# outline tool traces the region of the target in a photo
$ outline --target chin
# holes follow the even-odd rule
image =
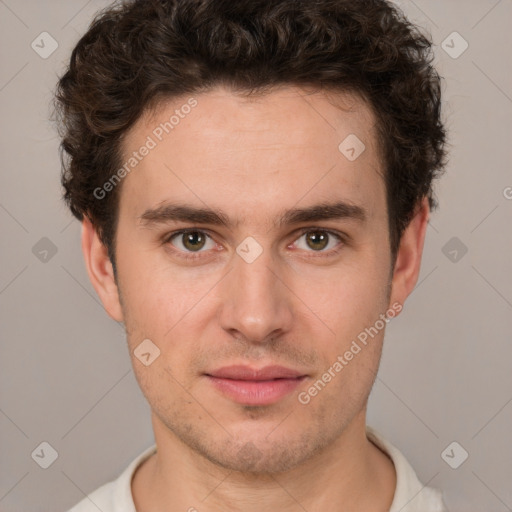
[[[262,476],[286,472],[295,468],[314,456],[329,444],[329,439],[323,435],[312,431],[290,432],[283,428],[279,431],[265,428],[254,424],[254,428],[245,428],[243,434],[238,430],[236,438],[226,435],[223,439],[207,440],[205,438],[183,439],[193,450],[215,465],[230,471]]]
[[[202,454],[211,462],[228,470],[242,473],[262,476],[267,475],[271,475],[288,471],[296,467],[307,458],[307,454],[299,451],[290,446],[272,447],[261,449],[256,446],[252,441],[248,441],[237,450],[229,453],[225,451],[219,452],[212,451]]]

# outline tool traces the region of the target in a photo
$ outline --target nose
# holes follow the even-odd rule
[[[236,253],[233,257],[233,267],[221,284],[221,309],[220,320],[222,328],[228,332],[236,338],[241,336],[251,343],[256,344],[263,344],[291,329],[293,317],[292,308],[292,293],[285,283],[284,276],[275,263],[269,249],[264,249],[262,253],[253,261],[249,263]]]

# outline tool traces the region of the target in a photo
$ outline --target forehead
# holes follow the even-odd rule
[[[278,86],[270,92],[249,94],[235,92],[225,87],[217,86],[211,90],[197,95],[192,94],[162,101],[145,113],[128,133],[126,140],[128,144],[143,135],[154,132],[155,137],[171,135],[170,139],[179,140],[179,131],[191,130],[202,138],[196,142],[206,144],[212,140],[216,142],[238,133],[247,142],[285,142],[289,145],[292,141],[318,143],[328,131],[335,141],[342,135],[350,130],[368,143],[373,143],[375,118],[369,104],[355,93],[329,91],[309,90],[293,86]],[[160,125],[170,121],[171,126],[167,131]],[[227,151],[230,145],[226,144]],[[190,108],[192,102],[195,106]]]
[[[295,204],[343,199],[367,205],[369,211],[375,209],[382,200],[383,175],[375,133],[375,119],[371,110],[363,100],[354,94],[310,92],[294,87],[284,87],[262,95],[246,97],[224,88],[218,87],[208,92],[176,98],[160,103],[152,110],[145,113],[126,135],[122,148],[123,157],[125,161],[145,145],[151,147],[124,180],[121,195],[121,208],[134,217],[147,208],[171,200],[187,201],[198,206],[211,205],[238,211],[239,219],[264,214],[269,204],[276,204],[276,211]]]

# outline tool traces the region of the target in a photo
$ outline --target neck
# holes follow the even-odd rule
[[[396,475],[392,461],[366,437],[366,416],[363,410],[347,427],[336,441],[300,465],[288,471],[274,474],[248,474],[226,469],[206,459],[179,440],[153,415],[153,424],[158,452],[140,466],[132,481],[132,492],[137,510],[155,510],[211,512],[222,510],[228,512],[260,512],[265,509],[289,512],[300,510],[322,510],[326,512],[371,511],[389,510],[396,485]]]

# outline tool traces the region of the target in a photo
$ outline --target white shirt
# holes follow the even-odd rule
[[[371,441],[390,457],[395,467],[397,479],[393,502],[389,512],[447,512],[440,490],[424,486],[419,481],[413,469],[400,451],[385,439],[372,427],[366,426],[367,438]],[[133,460],[117,479],[102,486],[87,496],[70,510],[68,512],[114,512],[136,512],[131,491],[131,480],[137,468],[156,451],[156,445],[153,445]]]

